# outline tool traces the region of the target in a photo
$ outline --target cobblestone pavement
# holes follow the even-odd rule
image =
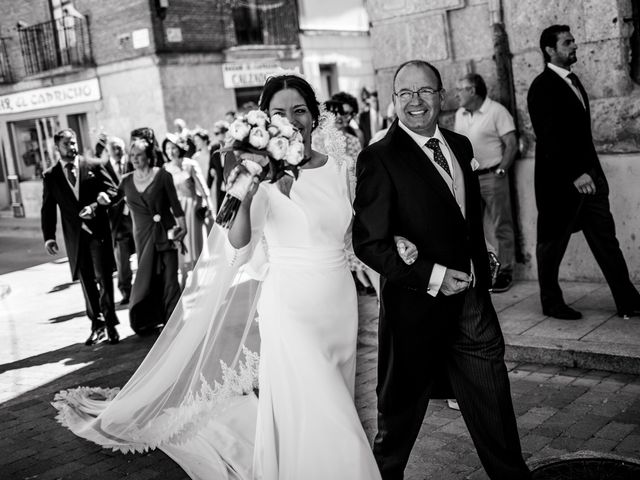
[[[90,479],[105,480],[188,479],[183,471],[160,451],[125,455],[108,451],[76,437],[55,422],[55,410],[49,403],[57,391],[79,385],[96,386],[122,386],[140,363],[155,339],[135,337],[123,324],[121,331],[123,341],[118,345],[83,346],[87,321],[82,316],[82,296],[78,284],[57,285],[46,278],[67,278],[68,271],[58,274],[68,266],[54,263],[31,268],[32,277],[21,272],[0,276],[0,283],[11,283],[13,292],[8,298],[0,299],[0,339],[4,339],[0,355],[0,479],[77,480]],[[508,364],[514,403],[524,452],[529,463],[572,452],[591,451],[640,459],[640,380],[639,376],[530,364]],[[459,412],[449,409],[444,401],[432,401],[407,469],[406,480],[486,479]],[[376,323],[375,300],[371,297],[360,297],[360,332],[356,403],[367,434],[371,438],[375,431]],[[126,310],[120,310],[119,317],[126,324]]]

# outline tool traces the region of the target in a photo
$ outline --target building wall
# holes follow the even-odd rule
[[[320,80],[320,64],[335,64],[338,78],[338,90],[350,93],[357,98],[363,86],[372,91],[375,81],[373,67],[373,51],[368,33],[354,33],[323,31],[322,32],[301,34],[301,48],[303,52],[303,72],[306,77],[322,96],[321,100],[326,100],[327,94]]]
[[[509,39],[514,77],[516,113],[522,139],[522,158],[516,162],[515,171],[519,205],[518,221],[522,230],[522,250],[526,261],[518,267],[519,276],[535,279],[535,223],[537,215],[533,187],[534,145],[535,141],[526,106],[526,97],[530,83],[544,67],[538,44],[541,30],[552,23],[569,24],[579,46],[578,57],[574,70],[581,78],[590,97],[594,140],[611,187],[610,199],[620,242],[634,280],[640,282],[640,222],[637,218],[640,201],[637,184],[640,173],[640,88],[631,78],[629,37],[631,33],[630,24],[623,19],[631,17],[631,0],[484,0],[368,0],[366,6],[372,23],[371,34],[375,54],[374,65],[380,101],[383,106],[391,99],[393,73],[398,64],[413,58],[420,58],[430,61],[441,71],[446,89],[452,92],[456,80],[464,73],[473,71],[482,75],[488,83],[490,97],[500,98],[503,92],[498,89],[496,64],[493,58],[493,23],[503,21]],[[585,280],[602,280],[602,276],[581,235],[574,235],[561,270],[563,278]],[[451,125],[453,112],[457,105],[450,94],[441,119],[444,126]]]

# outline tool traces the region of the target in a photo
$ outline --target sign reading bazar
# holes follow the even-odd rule
[[[222,65],[223,83],[225,88],[260,87],[264,85],[267,76],[281,69],[281,65],[276,61],[271,63],[227,63]]]
[[[28,111],[75,104],[100,100],[101,96],[99,84],[97,77],[89,80],[48,87],[30,90],[12,94],[0,96],[0,115],[18,113]]]

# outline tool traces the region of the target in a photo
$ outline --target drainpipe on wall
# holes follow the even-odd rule
[[[516,160],[524,155],[526,149],[522,138],[519,134],[518,118],[516,105],[515,92],[512,64],[512,55],[510,51],[507,33],[503,21],[503,9],[502,0],[489,0],[490,19],[493,36],[494,59],[497,72],[498,94],[497,100],[509,110],[514,119],[520,150]],[[512,168],[509,175],[511,199],[512,215],[514,220],[515,250],[516,262],[524,263],[522,228],[520,224],[520,211],[515,179],[514,169]]]

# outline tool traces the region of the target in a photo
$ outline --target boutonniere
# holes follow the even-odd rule
[[[92,171],[88,171],[87,176],[89,178],[91,178],[95,176],[95,175]]]
[[[473,157],[470,163],[472,170],[472,171],[476,171],[479,167],[480,165],[478,161],[474,158]]]

